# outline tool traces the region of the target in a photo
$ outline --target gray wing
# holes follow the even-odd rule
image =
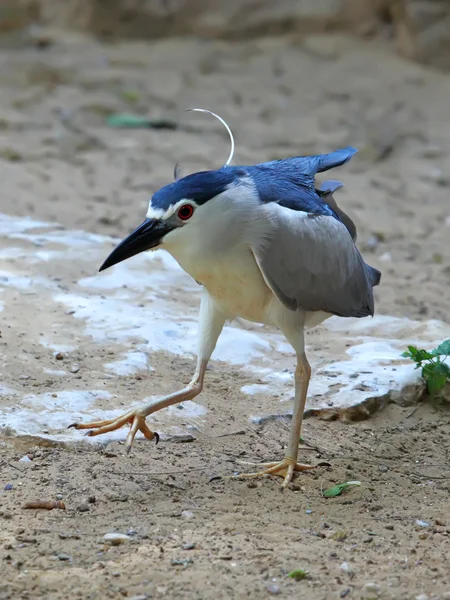
[[[299,307],[311,311],[323,311],[343,317],[362,317],[374,314],[374,304],[372,288],[379,280],[379,272],[365,264],[346,227],[334,217],[292,211],[273,203],[270,208],[269,220],[274,228],[262,242],[251,246],[256,260],[266,282],[280,301],[293,311]]]
[[[355,224],[352,220],[337,204],[332,193],[344,187],[342,182],[335,180],[329,180],[323,182],[321,186],[321,192],[320,196],[321,200],[330,206],[335,212],[337,214],[348,230],[354,242],[357,240],[357,232]]]

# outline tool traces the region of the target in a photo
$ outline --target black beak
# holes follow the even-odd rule
[[[172,230],[172,227],[166,223],[153,219],[146,219],[143,223],[136,228],[133,232],[116,247],[100,267],[99,271],[102,271],[110,267],[136,255],[144,251],[149,250],[158,246],[165,234]]]

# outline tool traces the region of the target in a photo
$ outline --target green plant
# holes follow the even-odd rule
[[[421,374],[426,383],[429,394],[434,397],[442,390],[450,379],[450,366],[444,361],[450,354],[450,338],[439,345],[439,346],[430,352],[426,350],[416,348],[415,346],[408,346],[408,351],[402,353],[402,357],[409,358],[416,363],[416,368],[422,368]]]

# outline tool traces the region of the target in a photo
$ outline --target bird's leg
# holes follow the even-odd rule
[[[302,464],[297,462],[302,423],[311,373],[311,369],[305,353],[303,331],[299,343],[298,338],[294,342],[289,335],[289,340],[297,351],[297,365],[295,373],[295,388],[294,407],[287,451],[283,460],[279,462],[264,463],[260,466],[266,467],[262,471],[248,474],[239,474],[234,478],[253,478],[265,475],[278,475],[284,478],[281,488],[286,488],[293,478],[294,472],[308,470],[316,467]]]
[[[146,425],[146,417],[166,407],[177,403],[195,398],[203,389],[204,376],[209,359],[214,349],[227,317],[213,302],[205,289],[201,301],[199,325],[199,345],[196,371],[190,383],[183,389],[159,399],[153,400],[129,411],[116,419],[86,423],[75,423],[69,427],[77,429],[88,429],[87,436],[95,436],[116,430],[126,424],[131,426],[126,441],[126,451],[130,451],[135,436],[138,430],[142,432],[148,440],[156,439],[157,443],[160,436]]]

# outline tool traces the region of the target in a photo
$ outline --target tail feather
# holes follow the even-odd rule
[[[372,287],[379,285],[381,278],[381,272],[375,268],[370,266],[366,264],[366,267]]]
[[[314,157],[318,159],[316,170],[315,172],[322,172],[342,165],[349,161],[357,151],[357,149],[350,146],[343,149],[340,149],[333,152],[316,157]]]

